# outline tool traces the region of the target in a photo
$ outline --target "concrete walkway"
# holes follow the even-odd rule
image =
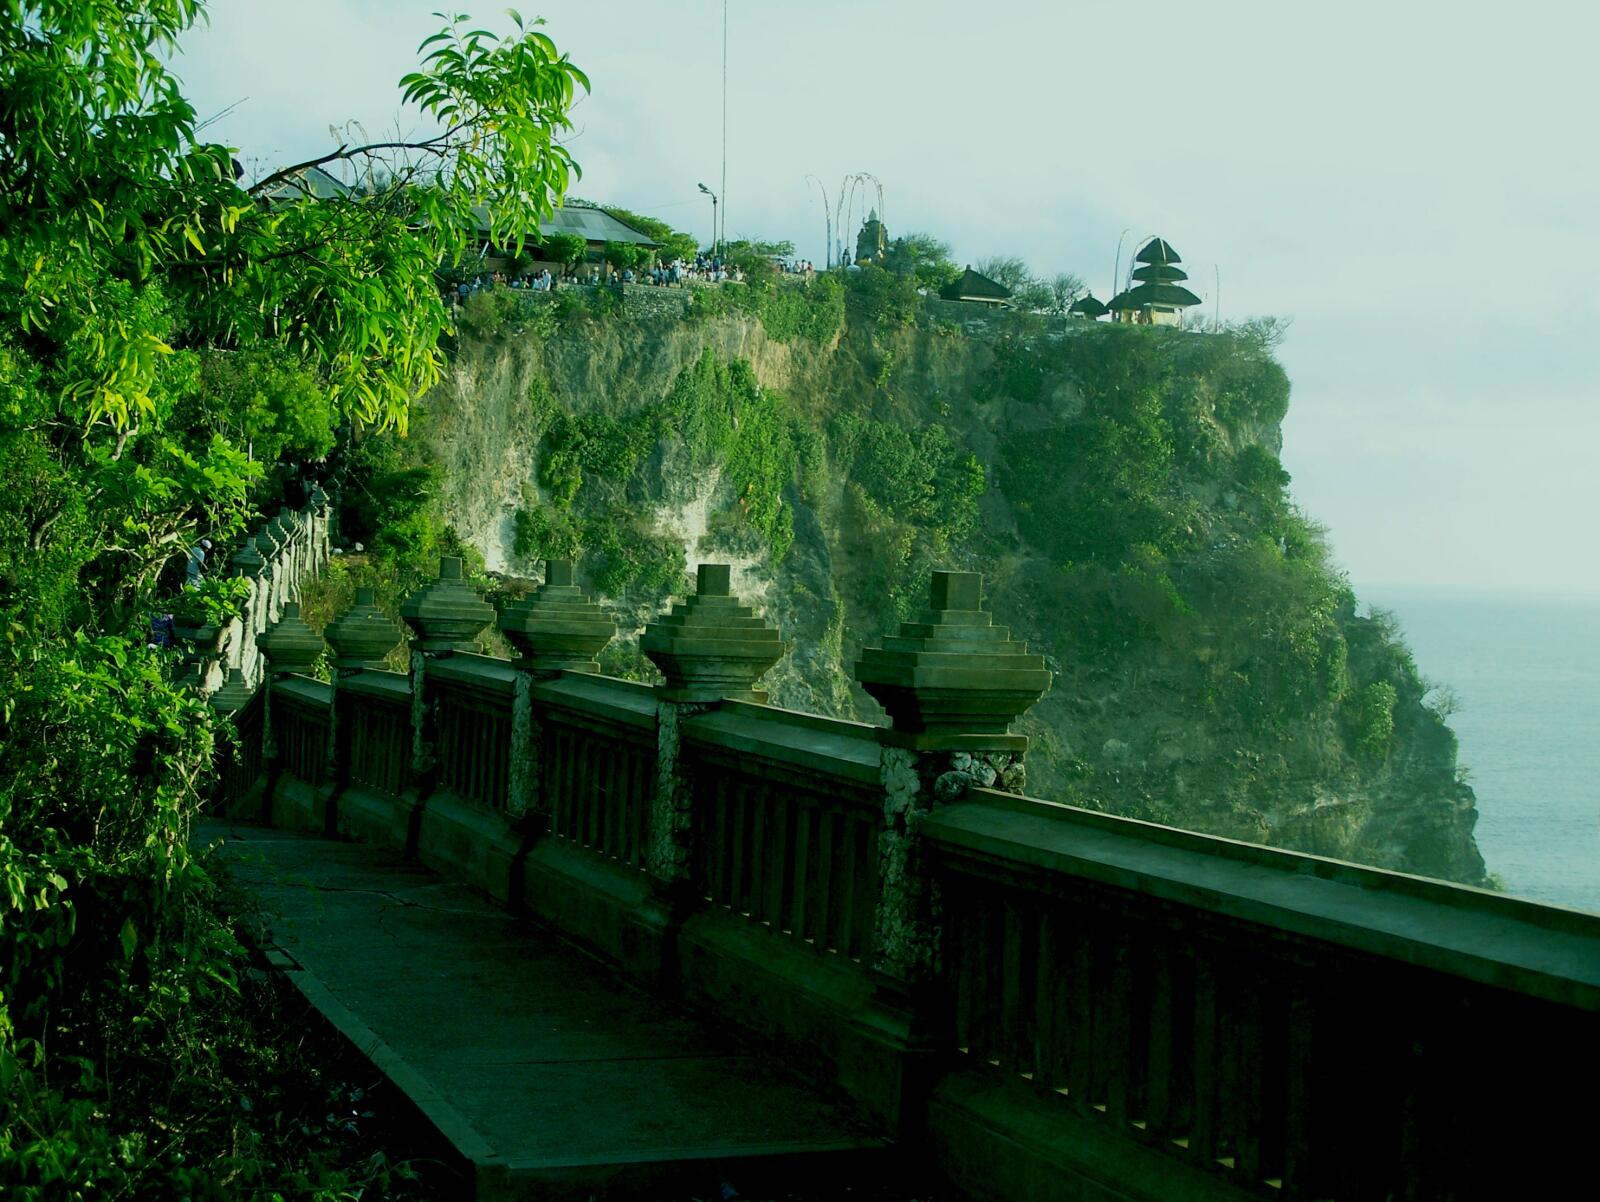
[[[265,943],[299,989],[401,1088],[472,1166],[479,1198],[689,1195],[716,1198],[721,1181],[733,1181],[747,1198],[753,1187],[870,1175],[884,1146],[759,1055],[740,1049],[684,1012],[634,986],[547,930],[394,854],[366,846],[241,824],[213,823],[197,833],[202,845],[219,841],[247,895],[261,904]]]

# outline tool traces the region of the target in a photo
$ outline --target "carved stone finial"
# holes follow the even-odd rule
[[[309,497],[309,503],[312,508],[319,511],[327,508],[330,503],[330,498],[321,485],[317,484],[313,488]]]
[[[230,562],[236,575],[246,577],[257,575],[266,567],[266,560],[253,539],[247,539],[242,546],[233,556]]]
[[[659,667],[667,682],[658,690],[666,700],[703,701],[734,699],[765,702],[767,694],[752,687],[777,661],[786,649],[775,629],[731,594],[729,565],[701,564],[698,570],[696,595],[674,607],[671,613],[646,626],[639,648]]]
[[[981,609],[982,577],[978,573],[938,571],[932,574],[929,608],[918,621],[902,623],[898,634],[884,639],[881,647],[865,649],[854,671],[859,682],[887,711],[893,723],[886,740],[920,750],[1025,750],[1026,738],[1009,734],[1010,722],[1030,708],[1052,684],[1041,655],[1028,653],[1025,643],[1012,641],[1008,628],[993,625],[991,615]]]
[[[325,647],[322,638],[312,631],[300,617],[298,601],[285,604],[279,621],[256,639],[258,647],[266,657],[273,672],[308,674]]]
[[[245,682],[241,668],[236,666],[228,669],[225,681],[209,698],[210,705],[220,713],[233,714],[243,709],[253,696],[253,692]]]
[[[565,559],[546,560],[545,582],[529,596],[508,606],[499,618],[499,627],[518,652],[517,666],[523,670],[552,672],[560,669],[591,673],[599,671],[596,658],[615,635],[615,621],[576,586],[572,561]]]
[[[273,560],[287,540],[279,532],[275,530],[273,522],[266,522],[252,539],[261,553],[268,561]]]
[[[324,637],[334,651],[334,666],[344,669],[382,669],[388,655],[405,640],[405,630],[375,605],[375,591],[368,587],[359,587],[353,606],[325,627]]]
[[[472,650],[474,638],[496,617],[493,608],[481,599],[463,580],[463,567],[460,557],[441,557],[438,579],[413,593],[401,606],[401,616],[418,635],[418,645],[422,651]]]

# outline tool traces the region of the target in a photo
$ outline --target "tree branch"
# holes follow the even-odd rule
[[[440,155],[444,154],[443,143],[468,126],[469,122],[460,122],[433,138],[418,142],[392,141],[371,143],[352,148],[346,144],[327,154],[286,167],[260,180],[247,190],[252,196],[273,185],[287,180],[302,171],[334,161],[351,159],[380,150],[415,150]]]

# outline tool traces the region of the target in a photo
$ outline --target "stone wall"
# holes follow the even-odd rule
[[[391,845],[543,919],[649,982],[774,1043],[977,1196],[1009,1200],[1556,1196],[1535,1182],[1586,1171],[1584,1109],[1531,1105],[1600,1070],[1600,918],[1472,889],[1080,810],[983,786],[1020,789],[1026,743],[1008,729],[1048,683],[1039,664],[988,619],[974,574],[937,573],[926,613],[862,657],[855,674],[891,717],[881,728],[773,708],[754,687],[785,647],[728,589],[727,567],[703,566],[697,595],[651,625],[641,645],[667,678],[654,688],[598,675],[592,659],[612,636],[611,623],[572,584],[571,564],[549,564],[544,588],[497,617],[466,587],[456,561],[401,609],[416,635],[410,677],[360,667],[402,636],[372,613],[329,634],[342,668],[330,685],[279,672],[271,687],[267,820]],[[493,619],[519,652],[511,661],[461,651]]]

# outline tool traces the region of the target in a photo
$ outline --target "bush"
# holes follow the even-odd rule
[[[869,265],[856,272],[847,272],[842,274],[847,283],[849,302],[866,322],[890,328],[904,328],[913,325],[922,309],[922,297],[918,294],[916,276],[899,275],[876,265]]]
[[[1381,765],[1387,758],[1394,738],[1395,728],[1394,712],[1398,699],[1396,688],[1386,680],[1368,684],[1354,697],[1349,720],[1352,753],[1359,762],[1369,766]]]
[[[516,295],[512,290],[499,287],[489,287],[472,293],[461,307],[458,323],[461,332],[472,339],[485,341],[499,334],[516,311]]]

